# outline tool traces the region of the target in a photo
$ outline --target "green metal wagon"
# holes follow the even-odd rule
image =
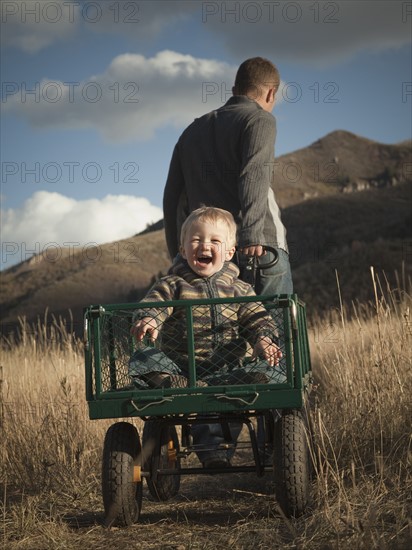
[[[300,516],[306,512],[310,499],[311,445],[312,435],[308,407],[312,376],[306,322],[305,306],[296,295],[271,296],[165,302],[94,305],[84,310],[86,391],[90,419],[119,419],[107,431],[103,448],[102,489],[107,525],[129,525],[139,520],[142,502],[143,478],[153,498],[165,502],[179,492],[181,475],[221,473],[255,472],[258,477],[269,475],[274,483],[276,499],[287,516]],[[196,363],[193,333],[193,314],[196,308],[228,308],[237,302],[262,302],[278,326],[278,344],[284,356],[277,367],[267,367],[267,380],[236,378],[236,367],[228,362],[219,369],[221,376],[212,383],[206,382]],[[187,335],[188,374],[186,387],[143,387],[130,372],[130,359],[139,347],[130,333],[134,312],[142,307],[173,308],[186,315]],[[248,462],[242,463],[237,453],[229,466],[211,470],[191,459],[202,449],[194,445],[191,430],[194,424],[215,423],[221,424],[225,438],[214,450],[248,448]],[[228,425],[241,424],[248,435],[245,442],[234,442]],[[242,364],[253,370],[253,359],[242,347]],[[144,421],[141,434],[131,421],[137,418]],[[161,332],[155,346],[161,346]],[[212,330],[219,332],[218,324]]]

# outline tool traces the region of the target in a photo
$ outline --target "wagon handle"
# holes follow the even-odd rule
[[[264,264],[260,264],[257,260],[256,264],[256,268],[260,270],[264,270],[274,266],[278,262],[279,258],[279,257],[278,253],[276,249],[270,246],[264,245],[264,251],[268,251],[273,253],[274,257],[273,260],[270,261]]]
[[[255,285],[256,275],[257,270],[263,271],[272,267],[278,263],[279,257],[278,253],[276,249],[272,247],[264,245],[263,248],[265,252],[267,251],[272,252],[274,256],[272,260],[268,262],[261,264],[257,256],[249,256],[246,261],[243,265],[239,264],[240,274],[240,278],[253,286]]]
[[[149,407],[155,405],[159,405],[164,403],[173,401],[174,397],[164,397],[163,399],[150,402],[142,407],[138,407],[132,399],[130,402],[137,412],[141,413],[140,412]]]
[[[233,401],[238,401],[246,405],[253,405],[259,397],[259,393],[255,391],[252,401],[248,401],[239,397],[232,397],[228,395],[224,394],[216,395],[216,399],[225,399]]]

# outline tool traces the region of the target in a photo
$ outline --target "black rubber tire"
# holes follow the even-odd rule
[[[310,504],[311,476],[311,464],[309,448],[310,435],[303,414],[298,410],[285,410],[280,418],[275,424],[274,468],[275,492],[278,503],[287,517],[298,517],[304,514]]]
[[[149,491],[153,498],[158,501],[166,501],[172,498],[179,492],[180,486],[180,474],[162,475],[155,476],[155,472],[159,469],[173,469],[180,470],[180,460],[177,454],[180,448],[176,428],[175,426],[163,423],[159,420],[149,420],[145,422],[142,436],[143,458],[143,469],[150,472],[150,476],[146,478]]]
[[[138,521],[142,504],[142,481],[133,482],[134,466],[141,466],[141,447],[139,435],[136,429],[132,424],[125,422],[120,422],[112,425],[108,430],[104,442],[102,472],[102,490],[105,515],[105,523],[106,527],[117,526],[128,526]]]

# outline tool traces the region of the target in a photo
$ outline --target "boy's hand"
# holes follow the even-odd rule
[[[149,334],[151,342],[157,340],[158,334],[157,323],[155,319],[151,317],[144,317],[133,325],[130,332],[136,339],[139,343],[143,339],[147,332]]]
[[[282,357],[282,353],[276,344],[274,344],[270,338],[266,336],[262,336],[256,343],[254,347],[253,358],[256,358],[262,355],[271,367],[277,365]]]

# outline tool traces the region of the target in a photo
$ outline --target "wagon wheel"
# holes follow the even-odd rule
[[[102,472],[102,489],[105,514],[105,526],[115,525],[122,526],[128,526],[138,521],[142,503],[142,483],[140,475],[141,457],[141,447],[139,435],[135,427],[128,422],[120,422],[112,425],[108,430],[104,442]]]
[[[158,420],[149,420],[145,422],[142,437],[144,470],[150,472],[150,476],[146,478],[149,491],[153,498],[158,501],[165,501],[170,499],[178,493],[180,486],[180,474],[162,475],[157,474],[158,469],[171,469],[180,470],[180,459],[177,455],[179,450],[179,442],[175,426],[167,425]]]
[[[301,411],[297,410],[285,410],[279,421],[275,423],[274,473],[276,498],[286,516],[298,517],[304,514],[310,503],[310,493],[311,461],[309,447],[311,437]]]

